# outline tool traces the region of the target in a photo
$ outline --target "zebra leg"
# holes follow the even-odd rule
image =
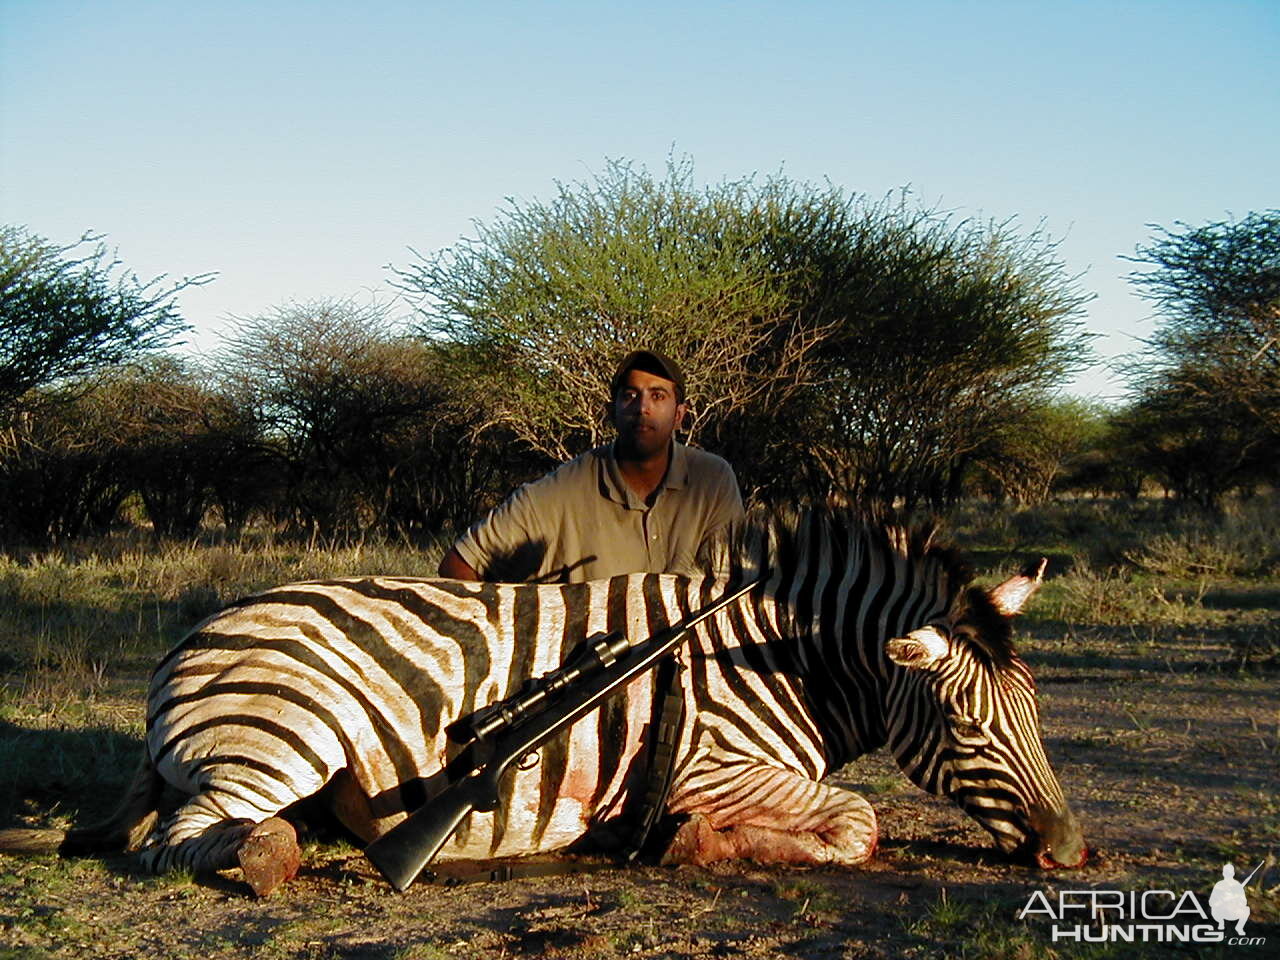
[[[140,861],[144,869],[160,874],[182,867],[201,874],[240,866],[246,880],[258,896],[266,896],[296,873],[301,859],[293,826],[276,816],[258,822],[251,818],[230,815],[246,807],[245,802],[224,790],[206,789],[186,802],[158,825],[141,852]]]
[[[868,861],[875,851],[878,833],[874,810],[864,798],[850,791],[821,784],[798,773],[759,763],[745,763],[720,766],[714,772],[689,778],[669,805],[670,812],[688,814],[690,818],[680,827],[663,857],[664,864],[691,863],[699,865],[726,859],[748,859],[763,863],[833,864],[854,865]]]
[[[401,811],[380,814],[375,812],[369,797],[348,768],[343,768],[332,777],[325,788],[322,797],[328,811],[348,830],[365,845],[372,842],[405,818],[405,813]]]

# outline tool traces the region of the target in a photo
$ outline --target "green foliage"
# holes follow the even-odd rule
[[[1080,434],[1054,480],[1053,489],[1058,493],[1087,494],[1095,497],[1120,496],[1132,501],[1137,500],[1155,467],[1141,452],[1150,437],[1131,429],[1129,422],[1130,408],[1092,407],[1080,423]]]
[[[123,454],[115,442],[116,412],[102,394],[78,383],[63,387],[30,391],[23,399],[23,405],[0,414],[0,534],[8,543],[53,543],[107,530],[116,520],[129,493]]]
[[[1061,955],[1033,928],[1015,919],[1020,903],[999,898],[976,901],[950,897],[944,887],[938,898],[920,917],[904,921],[904,930],[912,939],[929,944],[929,956],[959,960],[970,958],[985,960],[1050,960]]]
[[[794,198],[784,181],[728,183],[703,191],[694,188],[690,164],[672,164],[663,181],[616,161],[594,183],[560,184],[552,201],[510,202],[504,216],[492,225],[478,225],[476,236],[398,272],[400,287],[419,301],[423,334],[471,346],[459,370],[472,396],[492,395],[495,417],[531,448],[561,460],[603,441],[607,435],[608,386],[616,363],[629,349],[644,345],[667,351],[685,366],[693,436],[711,419],[790,387],[808,347],[804,330],[796,329],[783,280],[799,268],[775,262],[768,235]]]
[[[1280,304],[1280,209],[1251,213],[1239,220],[1210,223],[1195,228],[1179,222],[1174,230],[1156,226],[1156,239],[1138,248],[1132,261],[1148,267],[1130,274],[1130,279],[1145,297],[1156,304],[1163,321],[1153,344],[1167,359],[1247,356],[1274,336],[1274,327],[1265,325]],[[1280,349],[1268,349],[1260,359],[1276,365]]]
[[[1130,259],[1148,268],[1132,273],[1130,279],[1157,307],[1161,322],[1145,353],[1129,366],[1141,393],[1132,415],[1132,436],[1151,438],[1143,452],[1169,490],[1210,510],[1216,509],[1226,491],[1280,479],[1280,211],[1272,210],[1198,227],[1178,224],[1173,231],[1158,227],[1156,238]]]
[[[1083,467],[1106,441],[1108,412],[1104,408],[1092,402],[1071,398],[1055,398],[1017,411],[989,441],[985,456],[976,464],[977,488],[999,500],[1009,499],[1019,503],[1036,503],[1046,501],[1053,490],[1080,489]]]
[[[254,423],[224,394],[218,391],[201,371],[170,357],[159,357],[139,367],[121,369],[94,390],[98,402],[114,410],[114,427],[110,435],[122,460],[122,479],[138,496],[156,534],[163,537],[193,537],[200,531],[208,506],[215,501],[223,506],[223,518],[233,530],[244,520],[228,505],[228,489],[254,476]]]
[[[1000,440],[1035,429],[1022,415],[1084,358],[1085,340],[1076,317],[1084,300],[1039,232],[1019,238],[1008,224],[976,224],[914,207],[904,197],[875,204],[831,186],[816,188],[778,176],[695,187],[690,163],[670,163],[663,179],[616,161],[594,181],[560,186],[552,202],[512,202],[497,223],[477,226],[477,236],[398,272],[400,288],[417,299],[423,335],[466,345],[455,374],[473,396],[493,397],[493,418],[533,449],[562,460],[606,439],[607,386],[615,363],[628,349],[652,345],[678,358],[688,377],[691,435],[732,459],[747,490],[779,496],[822,497],[834,492],[873,503],[953,499],[969,463],[1012,455]]]
[[[982,464],[1004,478],[1037,471],[1025,454],[1048,441],[1037,438],[1051,389],[1086,358],[1088,337],[1079,330],[1078,313],[1086,298],[1063,271],[1053,243],[1037,232],[1020,238],[1008,223],[975,223],[908,206],[905,196],[898,203],[860,204],[852,211],[848,230],[831,238],[832,252],[822,260],[834,270],[827,279],[828,311],[839,319],[823,350],[824,373],[805,400],[819,429],[804,456],[816,454],[828,472],[829,490],[867,504],[926,503],[936,508],[957,500],[969,469]]]
[[[457,388],[446,361],[454,350],[401,336],[382,308],[332,300],[286,306],[240,323],[217,361],[218,384],[253,427],[255,441],[245,454],[249,464],[260,462],[267,492],[264,505],[286,528],[325,538],[361,539],[373,531],[394,536],[426,537],[470,519],[488,488],[503,483],[497,476],[513,466],[495,446],[481,447],[474,439],[485,408]]]
[[[1239,410],[1224,399],[1219,404],[1174,381],[1151,387],[1135,402],[1114,417],[1119,449],[1133,468],[1150,477],[1178,498],[1212,513],[1219,510],[1224,496],[1233,489],[1248,489],[1277,476],[1276,465],[1280,460],[1280,434],[1273,435],[1240,417]]]
[[[99,373],[94,379],[29,391],[21,406],[0,414],[0,542],[12,547],[63,544],[145,518],[157,538],[194,538],[219,519],[232,538],[252,522],[314,539],[357,541],[372,536],[429,541],[443,530],[464,526],[496,496],[539,466],[509,453],[497,431],[478,439],[484,410],[454,388],[441,358],[452,349],[397,336],[376,317],[337,304],[244,325],[213,372],[164,356]]]
[[[157,536],[194,536],[200,529],[209,503],[252,474],[253,462],[244,455],[251,445],[253,428],[227,398],[205,384],[199,371],[172,358],[154,357],[139,365],[106,370],[91,379],[28,392],[20,408],[0,416],[0,534],[8,543],[60,543],[81,535],[101,533],[120,520],[129,499],[136,494]]]
[[[183,328],[174,300],[179,291],[211,279],[207,275],[165,285],[163,276],[143,284],[133,275],[114,276],[119,263],[96,236],[85,235],[77,244],[57,247],[17,226],[0,227],[0,411],[31,389],[86,374],[132,359],[141,353],[166,344]]]

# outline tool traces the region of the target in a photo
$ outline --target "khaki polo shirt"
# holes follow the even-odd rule
[[[744,514],[736,478],[730,465],[718,456],[673,441],[670,465],[651,507],[621,479],[611,444],[598,447],[563,465],[541,479],[520,487],[487,517],[473,525],[454,545],[460,556],[487,580],[577,582],[636,572],[697,573],[696,555],[704,539]]]

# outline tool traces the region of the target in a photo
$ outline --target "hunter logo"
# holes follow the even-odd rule
[[[1229,863],[1222,866],[1223,879],[1214,886],[1209,898],[1210,911],[1221,928],[1228,921],[1236,922],[1236,934],[1244,936],[1244,925],[1250,914],[1244,887],[1253,876],[1253,873],[1242,883],[1234,879],[1234,866]]]
[[[1171,890],[1126,891],[1093,889],[1083,890],[1061,890],[1052,897],[1041,891],[1034,892],[1018,915],[1018,920],[1039,917],[1052,922],[1051,935],[1053,941],[1147,943],[1219,943],[1252,946],[1265,944],[1266,937],[1247,937],[1244,926],[1251,913],[1245,889],[1261,867],[1261,862],[1242,882],[1235,879],[1235,867],[1228,863],[1222,868],[1222,879],[1215,884],[1205,903],[1192,891],[1175,892]]]

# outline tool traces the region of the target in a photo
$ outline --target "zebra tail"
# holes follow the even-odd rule
[[[0,853],[12,855],[29,855],[57,853],[66,836],[66,831],[55,829],[12,828],[0,830]]]
[[[66,857],[97,853],[115,853],[136,849],[156,822],[158,803],[163,783],[156,774],[145,752],[130,786],[115,812],[104,821],[84,827],[70,830],[22,828],[0,830],[0,853],[33,855],[57,853]]]
[[[152,765],[149,753],[144,747],[143,754],[130,785],[116,810],[104,821],[68,831],[58,850],[61,855],[71,856],[93,853],[110,853],[136,850],[155,824],[158,817],[159,801],[164,784]]]

